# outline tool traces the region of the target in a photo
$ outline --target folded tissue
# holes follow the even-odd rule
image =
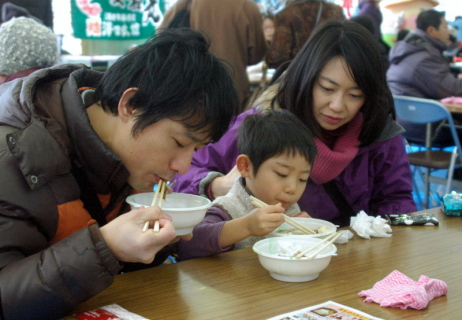
[[[356,217],[351,217],[350,224],[351,228],[361,237],[366,239],[370,239],[370,237],[390,237],[392,231],[390,226],[387,220],[379,216],[376,217],[372,216],[368,216],[364,211],[360,211]]]
[[[441,280],[428,278],[427,276],[421,275],[417,283],[400,272],[395,270],[386,277],[378,282],[370,289],[359,292],[358,296],[367,298],[363,302],[374,302],[380,304],[381,307],[398,307],[402,309],[412,308],[418,310],[425,309],[431,300],[437,297],[447,294],[448,288],[447,284]]]

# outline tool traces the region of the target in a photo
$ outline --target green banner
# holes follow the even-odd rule
[[[82,39],[126,40],[137,39],[146,39],[153,35],[156,27],[159,25],[163,18],[164,6],[164,0],[71,0],[72,25],[74,33],[74,37]]]

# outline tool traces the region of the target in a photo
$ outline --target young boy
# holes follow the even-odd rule
[[[312,164],[317,152],[312,133],[296,116],[286,110],[270,110],[262,114],[255,114],[247,116],[240,128],[238,142],[238,146],[240,154],[237,158],[236,165],[241,175],[227,194],[214,200],[203,221],[193,231],[194,238],[189,242],[180,240],[178,246],[179,261],[209,255],[235,249],[249,247],[266,235],[274,230],[284,222],[284,215],[309,217],[306,212],[301,212],[297,203],[305,188],[309,177]],[[251,195],[268,204],[266,208],[257,208],[252,204],[250,199]]]

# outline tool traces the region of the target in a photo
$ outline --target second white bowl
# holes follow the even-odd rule
[[[296,252],[309,248],[322,241],[322,239],[316,238],[299,238],[275,237],[261,240],[254,244],[253,251],[257,253],[261,265],[269,272],[271,277],[277,280],[289,282],[302,282],[314,280],[318,278],[320,273],[329,265],[332,256],[336,254],[337,249],[335,245],[331,244],[320,252],[316,257],[309,261],[307,257],[295,258],[294,256]]]

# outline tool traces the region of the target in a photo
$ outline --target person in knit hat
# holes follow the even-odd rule
[[[0,83],[8,82],[16,78],[23,77],[39,69],[46,67],[50,67],[56,64],[59,58],[58,42],[56,37],[52,30],[42,24],[31,18],[25,17],[13,18],[0,26]]]

